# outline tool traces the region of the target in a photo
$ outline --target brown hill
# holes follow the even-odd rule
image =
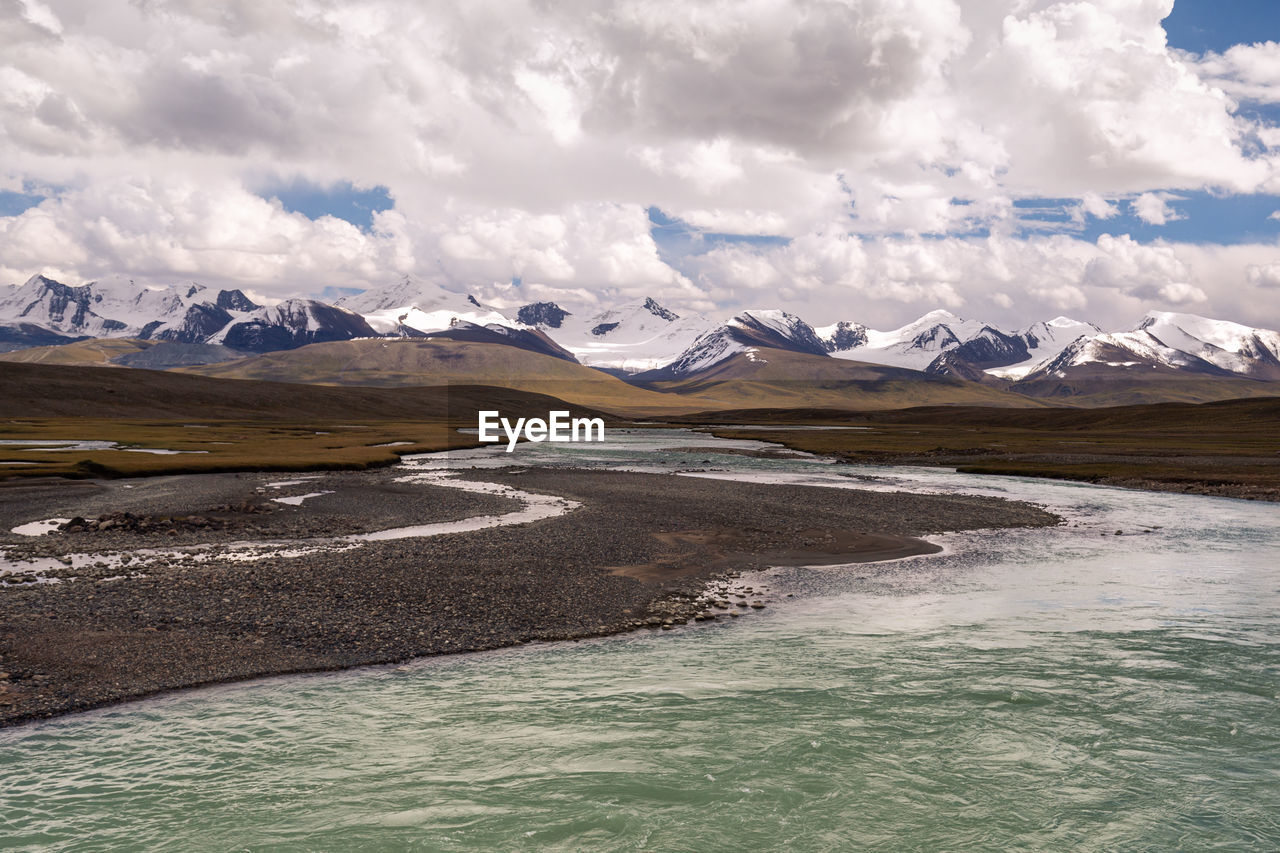
[[[159,342],[130,339],[86,339],[67,344],[35,347],[0,353],[0,361],[48,364],[88,366],[114,366],[112,359],[140,352],[155,346]]]
[[[577,415],[598,415],[594,410],[537,393],[504,388],[467,385],[398,388],[338,387],[304,384],[210,378],[165,371],[11,363],[0,363],[0,417],[9,419],[79,417],[141,419],[327,421],[344,418],[360,420],[411,420],[451,418],[465,423],[473,420],[478,409],[493,409],[519,416],[542,414],[554,409],[569,409]]]
[[[850,409],[882,409],[918,405],[955,405],[1039,406],[1045,404],[951,377],[933,377],[914,371],[870,365],[774,349],[736,355],[691,378],[636,386],[593,368],[519,349],[495,344],[434,339],[428,340],[365,340],[320,344],[218,364],[183,369],[204,375],[329,384],[390,386],[454,383],[483,384],[531,391],[629,416],[665,415],[743,407],[836,407]]]
[[[645,387],[690,397],[710,397],[730,402],[734,408],[836,408],[850,410],[880,410],[926,405],[978,405],[1037,408],[1045,403],[972,382],[950,377],[930,375],[908,369],[884,366],[776,349],[763,349],[737,354],[693,376],[684,379],[655,382]]]
[[[1012,391],[1043,401],[1079,407],[1106,407],[1174,402],[1189,403],[1204,403],[1236,399],[1280,396],[1280,383],[1232,376],[1207,377],[1201,374],[1184,374],[1173,371],[1152,371],[1147,374],[1114,372],[1109,374],[1078,375],[1067,379],[1049,378],[1018,382],[1009,387]]]
[[[501,344],[441,339],[366,339],[318,344],[218,364],[180,369],[184,372],[226,378],[264,380],[315,384],[389,387],[464,384],[511,388],[620,413],[678,412],[723,407],[713,397],[692,401],[635,387],[607,374],[563,359]]]

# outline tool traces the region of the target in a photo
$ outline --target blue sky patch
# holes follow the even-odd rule
[[[1250,44],[1267,41],[1280,41],[1280,4],[1272,0],[1176,0],[1173,11],[1163,22],[1169,46],[1202,54],[1210,50],[1221,53],[1238,43]]]
[[[1171,242],[1232,245],[1250,243],[1273,243],[1280,237],[1280,219],[1270,217],[1280,211],[1280,195],[1216,195],[1203,191],[1173,191],[1162,194],[1173,217],[1163,225],[1150,224],[1137,217],[1134,208],[1135,199],[1109,199],[1118,209],[1118,213],[1107,220],[1085,215],[1082,225],[1076,221],[1077,200],[1054,198],[1019,199],[1013,203],[1021,226],[1021,236],[1058,232],[1069,233],[1092,242],[1103,234],[1117,236],[1126,234],[1141,242],[1162,239]]]
[[[1061,230],[1060,226],[1073,221],[1073,210],[1078,203],[1073,199],[1051,198],[1036,198],[1032,199],[1017,199],[1012,203],[1018,220],[1024,224],[1024,228],[1034,231],[1042,230],[1037,224],[1045,223],[1044,230]]]
[[[328,215],[344,220],[364,230],[372,228],[373,213],[391,209],[395,206],[386,186],[377,186],[367,189],[359,189],[349,182],[341,182],[328,186],[298,180],[288,184],[271,187],[258,192],[259,196],[265,199],[277,198],[286,210],[304,215],[313,220]]]
[[[335,302],[343,297],[363,293],[365,289],[357,287],[346,287],[329,285],[313,297],[326,302]]]
[[[675,217],[669,216],[657,207],[650,207],[647,212],[651,225],[651,235],[658,247],[660,256],[668,264],[680,258],[703,254],[722,245],[742,244],[759,247],[785,246],[791,241],[787,237],[775,235],[752,235],[707,231],[691,225]]]
[[[45,200],[46,196],[32,192],[7,191],[0,191],[0,216],[16,216],[31,208],[36,206]]]

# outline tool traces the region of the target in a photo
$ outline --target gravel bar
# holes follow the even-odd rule
[[[484,650],[528,642],[571,639],[743,615],[761,608],[734,610],[707,597],[708,581],[768,565],[836,564],[930,553],[938,548],[916,537],[948,531],[1058,524],[1059,518],[1035,506],[987,497],[896,493],[732,482],[667,475],[556,469],[463,471],[464,477],[577,500],[582,506],[556,518],[480,531],[364,544],[347,550],[324,549],[298,557],[270,556],[247,563],[220,556],[160,561],[128,573],[80,572],[62,582],[0,586],[0,727],[185,687],[264,676],[405,661],[419,656]],[[126,511],[148,519],[218,518],[222,526],[159,532],[126,528],[47,535],[34,545],[6,532],[0,548],[59,553],[242,539],[247,533],[311,537],[509,512],[522,502],[435,486],[393,482],[404,470],[327,474],[290,487],[268,488],[265,483],[301,477],[258,474],[195,475],[114,482],[52,482],[0,489],[0,522],[5,530],[33,519],[78,516],[88,519]],[[265,512],[240,509],[271,503],[271,497],[327,491],[334,493]]]

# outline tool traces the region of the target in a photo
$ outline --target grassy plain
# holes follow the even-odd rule
[[[0,479],[41,476],[88,477],[115,477],[255,470],[279,471],[350,470],[393,464],[402,455],[475,445],[474,437],[457,433],[456,426],[443,419],[432,421],[311,422],[305,425],[262,421],[211,421],[187,423],[152,420],[77,418],[0,421],[0,440],[33,444],[0,444]],[[35,442],[89,440],[117,442],[118,449],[60,450],[41,446]],[[178,450],[177,454],[153,454],[140,449]]]
[[[0,353],[0,361],[35,364],[114,367],[113,359],[132,354],[153,347],[158,342],[129,339],[89,339],[62,345],[35,347]]]
[[[0,363],[0,441],[94,440],[118,442],[119,449],[60,451],[19,444],[0,444],[0,479],[48,475],[81,477],[248,470],[354,469],[393,463],[402,454],[469,445],[475,441],[455,429],[475,425],[478,408],[525,416],[568,407],[577,416],[602,414],[577,402],[593,398],[590,389],[566,376],[562,386],[575,400],[507,388],[460,384],[429,387],[332,386],[204,377],[172,372]],[[874,411],[826,408],[717,409],[688,415],[667,413],[665,422],[701,426],[750,423],[759,429],[723,431],[721,435],[762,439],[855,462],[946,466],[973,473],[1022,475],[1280,501],[1280,397],[1200,404],[1174,403],[1087,409],[948,405]],[[615,411],[619,397],[607,392],[595,405]],[[187,452],[170,455],[137,452],[141,447]],[[855,427],[851,429],[796,430],[796,426]],[[651,391],[629,388],[628,393],[665,397]],[[617,381],[600,373],[609,391]]]
[[[335,387],[220,379],[146,370],[0,363],[0,446],[0,480],[38,476],[129,476],[247,470],[293,471],[358,469],[394,463],[400,455],[475,445],[475,437],[457,433],[458,427],[475,427],[477,409],[495,409],[512,416],[545,415],[553,409],[568,409],[575,416],[595,416],[600,413],[543,395],[494,387],[467,385],[389,389]],[[38,441],[114,441],[120,448],[64,450],[39,447]],[[143,449],[179,451],[174,454],[146,453]]]
[[[794,449],[830,455],[850,462],[946,466],[968,473],[1018,475],[1276,501],[1280,499],[1280,398],[1200,404],[1164,404],[1096,409],[1049,409],[1017,410],[974,407],[933,407],[884,412],[843,412],[828,410],[708,412],[682,422],[707,426],[716,435],[778,442]],[[759,430],[715,430],[715,424],[758,424]],[[850,429],[794,429],[798,426],[854,427]]]

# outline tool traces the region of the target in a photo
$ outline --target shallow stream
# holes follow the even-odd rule
[[[612,434],[609,445],[522,445],[513,455],[494,449],[408,459],[410,471],[494,465],[583,465],[849,487],[995,494],[1042,504],[1068,519],[1060,528],[936,536],[945,553],[898,562],[764,572],[775,601],[758,615],[676,630],[426,660],[407,666],[268,680],[192,691],[0,731],[0,848],[22,850],[521,850],[604,850],[1275,849],[1280,846],[1280,508],[1269,504],[917,469],[837,466],[806,458],[763,459],[714,451],[763,447],[674,431]]]

